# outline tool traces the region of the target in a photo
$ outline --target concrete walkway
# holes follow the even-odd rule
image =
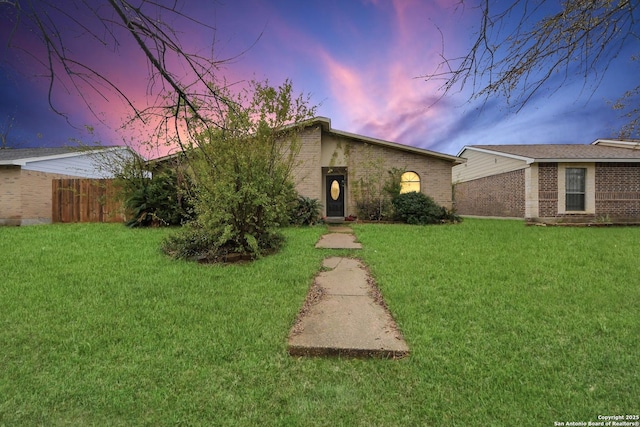
[[[400,358],[408,355],[409,349],[394,321],[387,309],[377,288],[361,262],[357,259],[342,257],[329,257],[324,260],[322,270],[315,279],[298,319],[290,333],[288,342],[289,354],[297,356],[313,356],[332,355],[356,357],[369,357]],[[350,249],[356,240],[350,229],[348,231],[336,232],[324,236],[319,242],[338,242],[336,234],[351,238],[346,241]]]
[[[328,229],[329,233],[322,236],[315,246],[317,248],[342,249],[361,249],[362,247],[361,243],[356,242],[356,239],[351,228],[346,226],[330,226]]]

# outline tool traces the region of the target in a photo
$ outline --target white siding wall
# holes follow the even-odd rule
[[[463,182],[512,171],[527,168],[527,163],[523,160],[514,159],[496,154],[491,154],[467,149],[459,156],[467,159],[468,162],[452,167],[452,179],[453,183]]]
[[[113,175],[109,167],[106,167],[111,160],[114,162],[120,161],[127,152],[125,149],[103,153],[80,153],[72,156],[53,159],[31,161],[26,163],[21,169],[27,170],[88,178],[111,178]]]

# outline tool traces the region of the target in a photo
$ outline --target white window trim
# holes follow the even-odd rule
[[[558,163],[558,175],[557,179],[558,183],[558,214],[595,214],[595,163]],[[566,168],[586,168],[585,187],[585,211],[566,211]]]

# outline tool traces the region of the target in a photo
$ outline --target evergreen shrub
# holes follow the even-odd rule
[[[460,218],[454,213],[439,205],[430,197],[420,192],[409,192],[400,194],[393,199],[393,204],[395,211],[395,219],[402,222],[421,225],[426,224],[434,224],[446,222],[459,222]]]
[[[296,199],[292,204],[290,215],[290,225],[312,225],[316,224],[320,221],[322,205],[319,200],[300,195]]]

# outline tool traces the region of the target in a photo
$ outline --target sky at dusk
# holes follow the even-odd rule
[[[560,91],[542,90],[518,113],[509,109],[503,99],[467,102],[468,93],[462,92],[441,99],[438,82],[426,82],[421,76],[433,71],[439,62],[444,40],[445,52],[451,55],[464,53],[472,41],[479,22],[478,10],[468,6],[461,9],[458,0],[325,0],[321,1],[253,0],[193,1],[186,2],[183,11],[216,28],[214,53],[220,58],[238,57],[219,70],[230,82],[241,82],[253,78],[279,84],[289,77],[296,92],[310,93],[312,103],[319,104],[318,115],[328,117],[335,129],[451,154],[470,144],[587,143],[599,138],[615,137],[623,122],[610,105],[627,90],[636,86],[640,71],[638,61],[631,61],[632,49],[624,50],[615,60],[598,86],[588,84],[579,76],[564,83]],[[44,69],[22,51],[7,48],[10,23],[7,5],[0,5],[0,130],[9,127],[9,142],[19,147],[68,145],[74,139],[111,145],[127,144],[137,137],[120,128],[128,113],[125,105],[116,97],[101,100],[90,94],[84,100],[73,91],[57,90],[54,104],[68,116],[68,121],[52,112],[47,100],[47,79],[43,77]],[[118,49],[102,49],[89,41],[74,39],[74,53],[98,65],[101,71],[140,102],[145,103],[147,66],[130,40],[122,39]],[[211,50],[212,34],[180,27],[182,44],[201,53]],[[17,34],[13,43],[37,51],[37,43],[27,34]],[[104,125],[89,111],[86,100]],[[84,125],[92,126],[95,132],[90,135]]]

